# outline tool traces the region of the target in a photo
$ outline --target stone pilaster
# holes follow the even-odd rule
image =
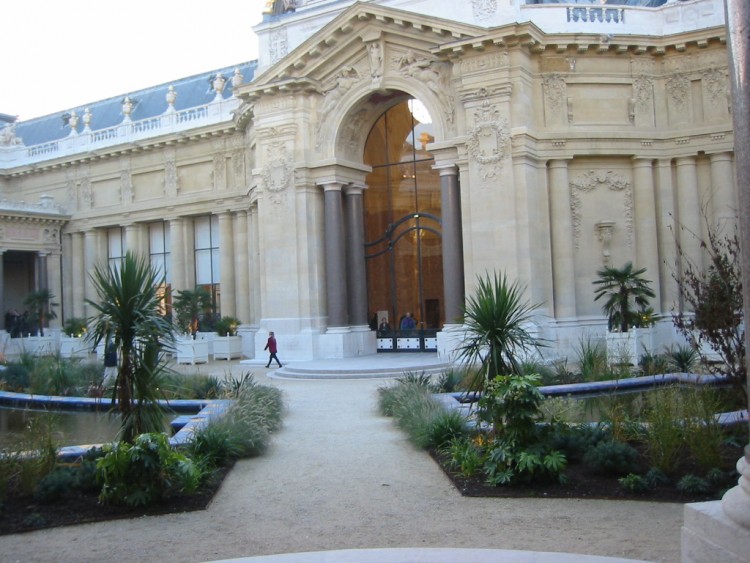
[[[171,271],[171,284],[173,293],[186,289],[185,258],[185,237],[184,228],[185,230],[184,220],[180,217],[169,219]]]
[[[218,213],[220,243],[219,241],[220,267],[221,301],[220,308],[222,316],[236,316],[235,294],[236,290],[235,279],[235,274],[233,222],[233,215],[229,212]]]
[[[249,272],[249,259],[250,247],[248,237],[248,212],[244,210],[237,212],[234,217],[235,227],[234,234],[235,256],[236,300],[236,316],[245,324],[250,323],[249,303],[250,295]]]
[[[576,315],[574,239],[568,169],[568,160],[556,159],[549,162],[549,195],[550,205],[552,250],[554,287],[554,312],[557,319],[572,317]]]
[[[85,317],[85,287],[88,282],[87,279],[88,275],[85,269],[85,257],[84,232],[75,232],[71,234],[71,250],[72,254],[71,261],[71,271],[73,316],[78,317]]]
[[[702,268],[701,244],[700,239],[702,230],[700,197],[696,164],[696,159],[692,156],[678,158],[676,162],[677,174],[677,191],[676,195],[678,214],[678,238],[684,254],[695,265],[700,272]]]
[[[660,266],[657,246],[654,242],[658,240],[656,221],[656,208],[654,188],[654,179],[653,160],[646,158],[641,159],[637,158],[633,160],[635,223],[636,264],[638,268],[647,268],[646,277],[652,281],[656,296],[652,305],[655,311],[661,310],[659,285],[660,281],[659,274]]]
[[[725,233],[731,235],[735,230],[738,212],[738,205],[736,193],[734,186],[734,172],[732,154],[728,152],[710,154],[711,180],[711,186],[712,190],[711,197],[713,212],[712,218],[714,225]]]

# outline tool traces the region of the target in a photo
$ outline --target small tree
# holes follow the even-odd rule
[[[44,326],[50,320],[57,319],[57,314],[52,308],[60,305],[57,303],[53,302],[54,296],[49,289],[40,289],[30,293],[24,300],[24,304],[28,309],[30,316],[38,326],[39,336],[44,336]]]
[[[239,319],[229,316],[222,316],[216,323],[215,329],[219,336],[236,336],[238,328],[241,323]]]
[[[747,392],[747,371],[745,349],[745,329],[743,321],[743,290],[740,255],[740,241],[737,231],[730,235],[723,235],[710,226],[707,230],[707,240],[701,240],[701,248],[706,252],[708,267],[704,269],[693,261],[678,243],[677,248],[682,271],[673,273],[685,310],[673,313],[673,325],[698,352],[702,361],[712,373],[729,375],[735,385]],[[720,355],[722,362],[718,365],[708,361],[701,344],[705,344]]]
[[[179,330],[190,334],[194,338],[198,331],[201,318],[210,311],[211,305],[211,294],[204,288],[199,286],[192,290],[179,290],[175,295],[172,306],[174,313],[174,317],[175,323]]]
[[[464,312],[464,324],[466,328],[466,336],[463,344],[459,350],[459,358],[469,365],[479,363],[481,367],[480,372],[469,387],[474,390],[483,390],[487,383],[497,375],[510,374],[521,374],[521,356],[540,347],[542,343],[525,328],[531,321],[532,313],[540,306],[530,304],[523,299],[524,288],[516,282],[511,283],[506,276],[495,273],[494,276],[479,277],[475,294],[467,297]]]
[[[620,269],[608,266],[596,272],[598,277],[593,283],[597,288],[595,292],[595,302],[604,297],[605,299],[602,309],[608,320],[608,326],[610,331],[616,328],[623,333],[628,332],[629,328],[642,326],[644,319],[650,318],[649,300],[655,297],[655,292],[650,288],[651,281],[644,278],[645,268],[635,270],[632,262],[628,262],[625,266]]]

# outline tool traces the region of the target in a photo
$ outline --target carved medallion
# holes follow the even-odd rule
[[[510,130],[507,120],[501,118],[499,109],[491,105],[486,99],[474,113],[474,127],[469,133],[466,141],[469,157],[480,165],[480,176],[485,180],[495,177],[502,166],[502,161],[507,155],[507,150],[510,140]]]

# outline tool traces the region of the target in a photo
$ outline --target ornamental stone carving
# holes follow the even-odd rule
[[[121,170],[120,177],[120,181],[121,199],[123,204],[133,203],[133,191],[132,176],[130,170]]]
[[[635,109],[642,112],[649,109],[653,100],[653,82],[651,78],[644,76],[639,76],[634,79],[633,84],[633,90],[635,106]]]
[[[592,170],[583,174],[569,183],[570,193],[570,200],[574,238],[574,244],[576,249],[580,247],[581,227],[583,214],[582,203],[583,194],[592,192],[598,188],[602,188],[622,194],[622,212],[625,222],[629,246],[632,246],[634,215],[633,193],[632,184],[613,171],[596,171]]]
[[[543,86],[545,102],[546,105],[549,109],[561,111],[567,102],[566,89],[566,84],[563,76],[559,74],[556,73],[543,76]]]
[[[293,177],[293,165],[292,156],[287,146],[287,142],[282,140],[276,140],[270,139],[266,147],[266,165],[263,169],[261,176],[263,189],[268,193],[272,202],[277,203],[281,203],[281,195],[291,184]],[[274,132],[276,130],[272,130],[272,137]]]
[[[316,150],[320,151],[323,140],[324,125],[328,116],[350,89],[356,84],[361,81],[362,77],[356,68],[348,66],[341,69],[333,78],[324,91],[324,98],[320,109],[318,113],[316,128]]]
[[[176,162],[176,150],[171,148],[164,151],[165,159],[165,168],[164,172],[165,176],[165,193],[168,198],[176,197],[179,191],[177,167]]]
[[[678,74],[667,80],[666,85],[667,91],[670,98],[676,106],[675,109],[679,112],[686,110],[690,84],[690,80],[686,75]]]
[[[83,209],[91,209],[94,204],[94,200],[92,186],[91,181],[89,177],[84,177],[80,182],[79,186],[82,205]]]
[[[711,103],[716,104],[722,103],[727,99],[728,83],[726,71],[715,68],[711,68],[703,73],[702,78],[703,85]]]
[[[507,68],[509,61],[509,53],[506,51],[498,53],[491,53],[472,57],[465,60],[461,61],[461,73],[466,74],[477,72],[485,72],[492,69]]]
[[[501,117],[499,109],[485,100],[474,113],[474,127],[469,131],[466,142],[469,158],[479,164],[480,176],[484,180],[496,177],[502,166],[502,161],[507,155],[507,150],[510,140],[510,130],[507,120]]]
[[[450,73],[450,65],[447,63],[422,57],[411,50],[405,53],[399,54],[391,58],[391,63],[395,71],[403,76],[410,77],[427,86],[437,98],[441,105],[447,124],[453,126],[455,109],[454,98],[451,94]]]
[[[478,20],[484,20],[492,18],[495,14],[497,9],[497,0],[472,0],[472,6],[474,18]]]
[[[370,74],[373,81],[379,81],[383,74],[383,65],[384,61],[383,54],[383,48],[380,41],[374,41],[367,44],[368,57],[370,65]]]
[[[269,43],[269,52],[271,63],[274,63],[285,57],[288,53],[288,48],[287,31],[285,27],[281,27],[271,32]]]

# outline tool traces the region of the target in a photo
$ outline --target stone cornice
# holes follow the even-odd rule
[[[713,44],[725,44],[727,39],[725,27],[716,27],[661,37],[642,35],[611,35],[596,33],[560,33],[548,34],[532,23],[505,25],[480,36],[443,43],[431,50],[437,55],[447,58],[457,58],[471,52],[483,52],[490,49],[524,48],[529,53],[540,54],[547,51],[562,53],[571,51],[583,54],[588,52],[618,54],[652,55],[661,56],[671,52],[682,52],[690,48],[704,49]]]

